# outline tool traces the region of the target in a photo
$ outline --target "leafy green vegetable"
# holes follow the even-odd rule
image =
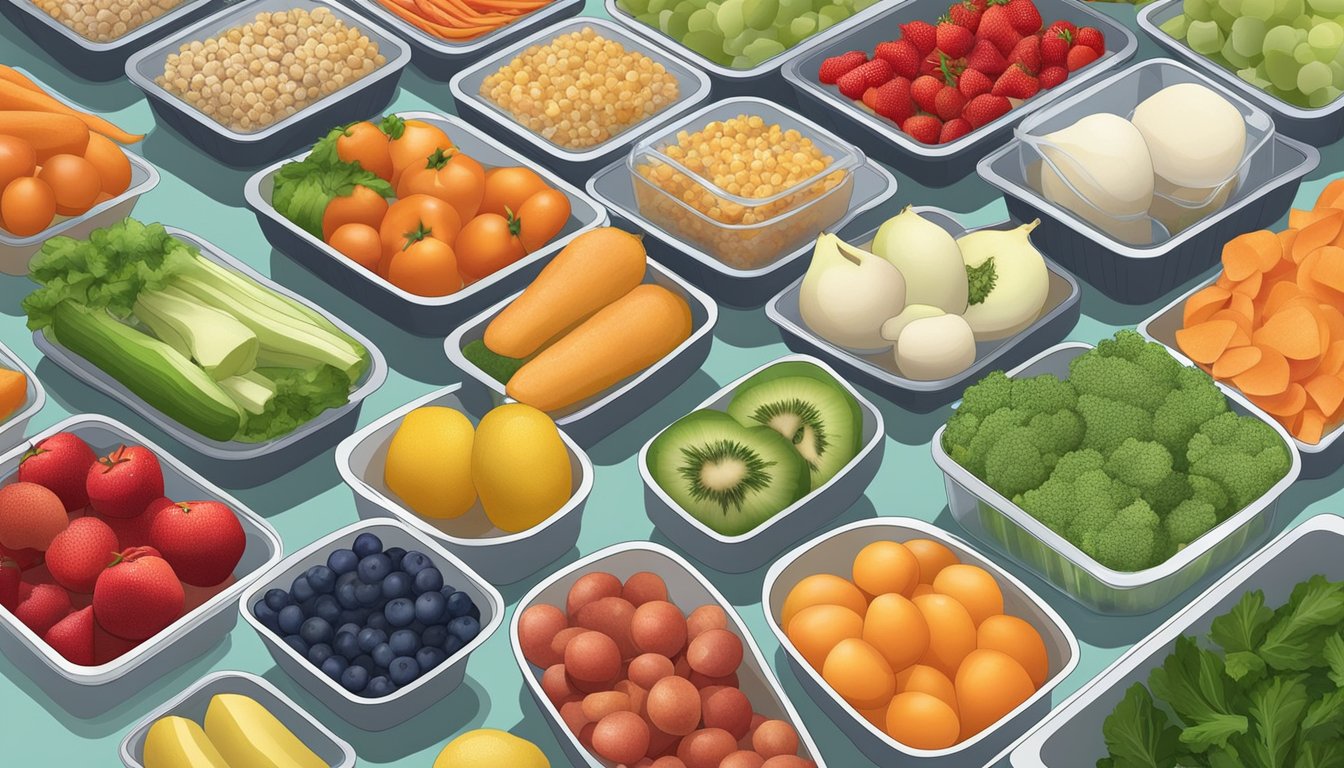
[[[1147,768],[1171,764],[1179,748],[1179,729],[1169,724],[1169,715],[1156,706],[1149,691],[1142,684],[1136,683],[1126,691],[1124,698],[1117,706],[1108,725],[1113,721],[1116,725],[1105,730],[1104,737],[1109,750],[1113,768]]]
[[[342,372],[329,365],[309,370],[266,368],[258,369],[257,373],[269,380],[274,385],[276,393],[262,414],[251,414],[235,439],[246,442],[262,442],[288,433],[311,420],[327,409],[340,407],[347,402],[351,382]]]
[[[302,160],[288,163],[281,167],[274,177],[271,204],[279,213],[317,238],[322,239],[322,218],[328,204],[335,198],[351,195],[356,186],[365,186],[385,197],[393,197],[394,191],[389,183],[357,163],[348,163],[339,159],[335,148],[336,140],[345,132],[346,126],[334,129],[316,143],[308,156]]]
[[[975,305],[983,303],[993,290],[997,282],[997,269],[993,258],[988,258],[980,265],[973,267],[967,264],[966,268],[968,280],[968,304]]]
[[[525,364],[525,360],[503,356],[490,350],[481,340],[476,340],[463,347],[462,353],[465,358],[470,361],[501,384],[507,384],[514,374]]]

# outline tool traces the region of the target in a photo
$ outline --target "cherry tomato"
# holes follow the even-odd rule
[[[336,197],[331,200],[324,211],[322,225],[323,239],[329,243],[333,233],[344,224],[353,223],[362,223],[374,228],[378,228],[389,209],[389,204],[384,197],[370,188],[362,185],[356,185],[350,195],[342,197]]]
[[[553,189],[547,189],[528,198],[515,213],[520,223],[519,237],[526,251],[530,253],[543,247],[562,230],[570,215],[571,209],[568,197],[561,191]]]
[[[336,154],[344,162],[358,162],[362,168],[373,173],[382,179],[390,181],[393,176],[393,166],[389,147],[390,141],[388,135],[372,122],[364,121],[350,125],[336,141]]]
[[[7,187],[9,183],[16,179],[35,175],[37,167],[37,158],[35,150],[30,143],[17,137],[0,135],[0,191]]]
[[[429,195],[418,194],[400,199],[391,205],[379,227],[384,257],[382,269],[386,268],[388,255],[403,250],[416,233],[425,230],[429,236],[451,245],[455,241],[462,226],[461,221],[453,207],[444,201]]]
[[[428,194],[450,203],[454,208],[463,222],[470,221],[477,214],[484,191],[485,173],[483,167],[474,159],[454,149],[436,151],[426,158],[425,167],[418,169],[406,169],[397,188],[398,197],[406,197],[415,194]]]
[[[524,257],[526,252],[518,236],[518,222],[493,213],[482,213],[467,223],[459,234],[454,244],[460,272],[464,280],[469,283],[484,278]]]
[[[124,151],[116,144],[102,135],[91,132],[89,142],[83,157],[94,166],[99,175],[101,191],[111,196],[119,195],[129,188],[132,175],[132,167]]]
[[[330,246],[361,266],[371,271],[377,270],[382,257],[382,245],[378,230],[371,226],[361,223],[347,223],[336,229],[328,241]]]
[[[10,182],[0,194],[0,220],[6,230],[21,237],[36,235],[50,226],[56,214],[56,200],[54,192],[48,183],[36,177],[23,177]]]
[[[501,167],[492,169],[486,173],[483,198],[480,205],[479,211],[483,213],[493,213],[505,216],[510,212],[516,213],[526,200],[535,194],[550,188],[547,182],[531,169],[524,167]]]
[[[394,285],[410,293],[422,296],[445,296],[458,290],[463,286],[453,248],[445,242],[432,237],[424,237],[413,242],[387,259],[387,279]]]
[[[50,185],[56,200],[56,212],[61,215],[74,216],[82,214],[90,208],[102,190],[98,169],[89,161],[77,155],[61,154],[50,157],[39,169],[37,177]]]
[[[395,115],[385,118],[380,129],[390,137],[389,150],[393,171],[391,181],[394,188],[398,186],[402,175],[407,169],[423,167],[427,158],[437,150],[448,150],[454,148],[453,142],[442,130],[424,121],[403,120]]]

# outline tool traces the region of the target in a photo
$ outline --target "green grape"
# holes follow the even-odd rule
[[[1235,19],[1235,15],[1229,13],[1220,6],[1214,6],[1211,11],[1211,20],[1215,22],[1225,34],[1230,29],[1232,24]]]
[[[1335,60],[1328,63],[1332,73],[1332,85],[1337,88],[1344,88],[1344,65]]]
[[[1296,89],[1297,76],[1300,66],[1291,55],[1276,50],[1265,53],[1264,63],[1269,80],[1277,89]]]
[[[745,21],[743,17],[743,0],[724,0],[716,15],[719,30],[725,39],[735,38],[745,29]]]
[[[711,2],[707,2],[704,7],[711,12],[717,15],[717,12],[721,4],[722,3],[716,2],[711,0]],[[717,25],[717,18],[714,23]]]
[[[709,31],[715,29],[715,14],[706,8],[700,8],[695,11],[688,17],[687,24],[688,32],[693,31]]]
[[[1210,21],[1213,4],[1208,0],[1183,0],[1182,8],[1185,15],[1193,21]]]
[[[1250,17],[1263,21],[1267,21],[1274,15],[1274,4],[1273,0],[1243,0],[1241,8],[1243,16]]]
[[[1324,88],[1314,93],[1308,95],[1308,105],[1313,108],[1323,107],[1335,101],[1341,94],[1341,89],[1332,85]]]
[[[1251,59],[1237,52],[1233,44],[1232,38],[1228,37],[1220,51],[1222,57],[1224,61],[1225,66],[1232,69],[1240,69],[1251,65]]]
[[[717,31],[707,30],[706,31],[688,32],[682,40],[683,45],[710,60],[725,66],[731,63],[732,57],[724,53],[724,38]]]
[[[619,0],[618,5],[621,9],[633,16],[638,16],[647,12],[648,6],[648,0]]]
[[[1187,33],[1187,41],[1191,48],[1197,52],[1206,55],[1210,55],[1220,51],[1224,42],[1222,30],[1212,21],[1196,21],[1191,24]]]
[[[838,6],[831,4],[820,6],[818,10],[819,24],[819,31],[827,28],[848,18],[848,12],[844,9]]]
[[[1184,15],[1179,15],[1172,18],[1160,25],[1160,29],[1174,39],[1181,40],[1185,39],[1190,19]]]
[[[744,54],[749,60],[753,62],[753,66],[758,65],[784,52],[784,46],[776,40],[768,38],[759,38],[746,47]]]
[[[1243,57],[1255,57],[1260,55],[1267,30],[1263,20],[1247,16],[1243,16],[1234,22],[1229,38],[1236,53]]]
[[[1241,13],[1242,0],[1217,0],[1217,7],[1233,17],[1239,16]]]
[[[813,35],[817,30],[815,21],[800,17],[790,21],[787,27],[781,31],[781,39],[787,47],[791,47]]]
[[[636,20],[645,25],[654,28],[658,28],[658,17],[656,13],[645,12],[646,13],[636,16]]]
[[[1344,0],[1311,0],[1310,5],[1314,12],[1324,15],[1335,15],[1344,14]]]
[[[744,55],[740,55],[732,58],[729,64],[730,67],[734,69],[741,70],[748,69],[754,66],[750,59]]]
[[[1314,60],[1304,64],[1297,74],[1296,83],[1298,90],[1309,96],[1313,93],[1333,84],[1333,75],[1328,65]]]
[[[1279,19],[1289,21],[1301,15],[1305,12],[1305,4],[1303,0],[1275,0],[1275,11],[1274,16]]]
[[[756,30],[767,30],[772,27],[779,9],[778,0],[743,0],[743,10],[744,20],[747,26]]]
[[[1272,51],[1276,51],[1291,54],[1298,44],[1295,30],[1288,26],[1281,25],[1269,29],[1264,36],[1262,51],[1266,55]]]
[[[1300,66],[1315,60],[1315,56],[1309,44],[1304,41],[1294,48],[1293,57]]]
[[[1332,60],[1339,52],[1344,43],[1344,28],[1333,21],[1324,21],[1311,29],[1308,34],[1308,43],[1318,61],[1325,62]]]
[[[1258,70],[1252,67],[1238,70],[1236,75],[1244,81],[1259,88],[1264,88],[1270,85],[1269,81],[1261,77]]]
[[[734,57],[743,55],[747,46],[762,34],[754,30],[746,30],[735,36],[726,38],[723,44],[723,51],[730,56]]]

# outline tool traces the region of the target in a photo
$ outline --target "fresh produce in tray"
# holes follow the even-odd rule
[[[1235,414],[1207,373],[1176,361],[1160,344],[1146,342],[1133,330],[1122,330],[1072,361],[1066,381],[1049,375],[1014,380],[997,371],[968,389],[944,432],[943,447],[957,463],[1105,567],[1122,572],[1140,571],[1163,563],[1176,552],[1263,495],[1290,470],[1290,451],[1276,431],[1260,419]]]
[[[703,766],[753,765],[771,768],[815,768],[814,761],[798,756],[799,738],[793,725],[783,720],[768,720],[754,711],[752,700],[739,688],[738,672],[744,660],[744,647],[721,606],[711,603],[691,609],[669,602],[668,586],[656,573],[640,572],[624,581],[605,571],[589,571],[573,583],[564,607],[538,603],[529,606],[518,619],[518,642],[526,661],[542,671],[541,688],[585,748],[611,764]]]
[[[211,698],[201,723],[184,716],[169,715],[156,720],[149,728],[144,741],[143,754],[144,768],[231,768],[235,766],[254,766],[258,768],[328,768],[328,763],[307,746],[261,703],[248,696],[235,693],[220,693]]]
[[[436,758],[432,768],[497,768],[505,764],[511,768],[551,768],[551,764],[539,747],[531,742],[508,732],[492,729],[477,729],[458,735],[445,745]]]
[[[181,6],[185,0],[132,0],[128,2],[120,0],[82,0],[78,2],[62,2],[58,0],[31,0],[34,5],[77,34],[92,42],[105,43],[114,41],[136,30]]]
[[[1241,391],[1245,397],[1275,418],[1295,439],[1313,445],[1344,421],[1344,247],[1344,180],[1335,180],[1323,190],[1312,210],[1291,210],[1288,228],[1278,233],[1262,230],[1241,235],[1228,242],[1222,250],[1223,271],[1214,283],[1191,295],[1184,305],[1182,328],[1174,334],[1178,349],[1207,372]]]
[[[451,42],[467,42],[491,33],[525,16],[550,4],[553,0],[376,0],[382,7],[414,27],[438,39]]]
[[[1093,27],[1078,27],[1065,20],[1054,20],[1047,27],[1032,0],[957,0],[940,19],[903,24],[897,38],[879,43],[871,54],[856,49],[824,60],[817,74],[819,83],[836,86],[841,94],[892,123],[921,144],[942,144],[956,140],[1010,112],[1016,105],[1066,81],[1070,74],[1106,55],[1103,32]]]
[[[978,566],[962,563],[951,549],[931,539],[876,541],[857,552],[849,574],[818,573],[802,579],[788,593],[779,620],[790,642],[831,688],[879,730],[909,747],[932,750],[949,748],[982,732],[1032,696],[1048,677],[1049,656],[1041,635],[1025,620],[1005,613],[1003,594],[994,576]]]
[[[0,424],[22,408],[27,399],[28,378],[23,372],[0,367]]]
[[[128,219],[92,233],[86,241],[61,236],[47,241],[32,262],[30,277],[41,285],[23,301],[30,330],[42,330],[67,349],[90,362],[149,404],[193,431],[215,441],[263,442],[290,433],[328,409],[343,405],[371,362],[367,350],[318,312],[206,258],[193,247],[169,235],[162,226]]]
[[[569,198],[527,167],[486,167],[457,149],[448,134],[430,123],[391,115],[379,121],[360,122],[331,130],[303,160],[284,164],[276,175],[271,205],[282,215],[356,263],[402,290],[421,296],[445,296],[505,268],[549,243],[563,228],[570,216]]]
[[[1097,768],[1215,766],[1293,766],[1300,768],[1333,766],[1344,763],[1344,638],[1344,584],[1317,575],[1296,585],[1287,601],[1271,608],[1261,590],[1246,592],[1228,612],[1214,619],[1207,637],[1180,636],[1162,665],[1151,670],[1146,684],[1135,682],[1101,727],[1109,754],[1096,762]]]

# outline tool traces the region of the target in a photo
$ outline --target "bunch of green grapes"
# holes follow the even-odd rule
[[[618,0],[618,6],[644,24],[657,29],[713,62],[737,69],[748,69],[780,54],[792,46],[874,4],[878,0]]]
[[[1344,0],[1183,0],[1182,13],[1161,25],[1162,30],[1174,38],[1184,40],[1191,49],[1236,72],[1240,78],[1296,106],[1316,108],[1332,103],[1344,89]]]

